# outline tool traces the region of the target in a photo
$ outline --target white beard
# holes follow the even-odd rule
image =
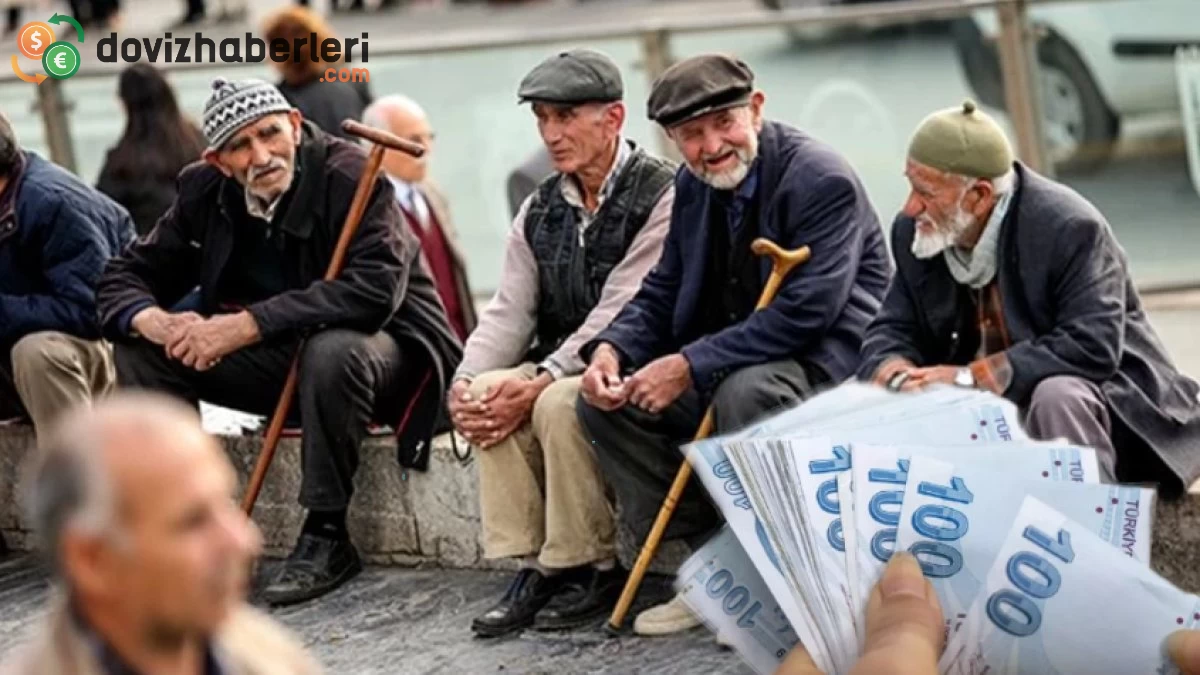
[[[718,190],[731,190],[736,188],[747,176],[758,152],[758,135],[750,134],[748,147],[735,149],[735,153],[738,163],[733,167],[722,172],[711,172],[706,169],[703,162],[706,158],[702,156],[699,168],[688,163],[689,170],[703,182]],[[726,151],[722,150],[718,155]]]
[[[924,222],[932,226],[933,231],[928,234],[923,233],[919,227],[915,229],[911,250],[914,256],[920,259],[929,259],[941,253],[952,246],[956,245],[963,235],[974,226],[976,220],[973,215],[964,210],[960,204],[944,225],[939,225],[923,217],[918,223]]]

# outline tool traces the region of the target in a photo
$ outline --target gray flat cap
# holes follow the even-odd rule
[[[617,101],[623,99],[623,82],[618,68],[611,58],[601,52],[585,49],[575,49],[562,52],[543,61],[527,74],[520,84],[518,94],[520,102],[543,102],[561,104],[575,104]]]
[[[744,62],[730,56],[719,54],[707,54],[690,58],[675,64],[666,70],[654,83],[647,104],[648,117],[664,127],[670,127],[711,112],[747,104],[753,91],[754,74]]]

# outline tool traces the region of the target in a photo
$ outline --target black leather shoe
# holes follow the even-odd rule
[[[620,595],[627,577],[627,572],[618,565],[611,569],[602,571],[590,566],[567,582],[562,589],[535,617],[534,630],[545,631],[569,630],[585,626],[608,614],[615,605]]]
[[[524,568],[519,571],[500,601],[472,622],[471,630],[481,637],[498,637],[532,625],[537,614],[551,599],[562,586],[563,573],[546,578],[538,569]]]
[[[361,572],[363,567],[357,551],[348,540],[339,540],[302,533],[296,546],[272,581],[262,592],[261,598],[271,605],[282,606],[304,602],[324,595],[334,590]]]

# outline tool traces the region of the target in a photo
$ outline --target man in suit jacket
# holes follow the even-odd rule
[[[940,383],[988,389],[1020,405],[1026,430],[1037,439],[1061,438],[1097,449],[1104,479],[1161,482],[1170,494],[1200,477],[1200,385],[1178,372],[1145,315],[1122,250],[1103,216],[1079,194],[1014,161],[1010,144],[996,123],[970,102],[932,114],[921,124],[910,142],[906,172],[913,189],[892,230],[892,249],[898,270],[881,310],[867,333],[860,376],[902,391]]]
[[[840,382],[857,372],[862,336],[885,291],[890,270],[879,221],[853,169],[835,151],[791,127],[763,119],[764,94],[753,87],[753,74],[744,63],[721,55],[704,55],[675,64],[655,84],[648,103],[650,117],[666,129],[688,165],[675,179],[676,197],[662,256],[622,313],[581,351],[591,363],[584,376],[578,410],[625,515],[637,533],[647,532],[680,465],[679,443],[693,437],[707,403],[714,404],[717,431],[730,432],[812,394],[822,384]],[[771,260],[754,256],[749,246],[756,237],[766,237],[784,248],[811,247],[811,260],[791,273],[768,309],[753,312],[771,268]],[[680,502],[666,536],[698,538],[711,532],[721,520],[698,486],[693,484]],[[634,629],[641,634],[672,632],[697,624],[678,599],[638,617]]]
[[[388,150],[382,166],[396,190],[397,199],[405,220],[421,243],[423,257],[432,274],[452,327],[463,342],[478,322],[468,277],[466,260],[460,245],[445,196],[427,177],[429,151],[419,159],[398,151]],[[364,123],[382,129],[431,149],[434,135],[425,112],[416,102],[406,96],[392,95],[375,100],[363,113]]]
[[[83,404],[66,413],[47,436],[32,479],[31,518],[59,584],[49,615],[31,634],[32,641],[14,653],[0,669],[6,675],[114,675],[118,673],[204,672],[231,675],[310,675],[321,670],[288,633],[244,602],[250,566],[262,543],[252,521],[236,506],[237,475],[217,442],[204,432],[195,413],[184,404],[158,395],[121,393],[89,407]]]

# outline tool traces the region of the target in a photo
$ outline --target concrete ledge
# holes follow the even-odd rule
[[[373,438],[364,443],[350,514],[350,532],[361,554],[370,563],[384,565],[431,565],[456,568],[511,568],[511,561],[485,561],[480,543],[480,522],[477,469],[472,461],[465,466],[455,458],[448,435],[436,438],[428,472],[406,471],[396,462],[394,444],[390,438]],[[263,532],[267,557],[284,557],[298,536],[304,513],[295,501],[300,480],[299,442],[286,438],[280,445],[252,516]],[[14,489],[34,442],[31,428],[21,426],[0,427],[0,530],[11,547],[27,551],[33,542],[19,502],[20,488]],[[242,489],[261,448],[261,436],[219,436],[239,475]],[[671,574],[687,554],[687,548],[677,541],[662,548],[650,571]],[[620,532],[621,559],[630,566],[641,543],[629,531]]]
[[[371,439],[364,444],[350,516],[351,533],[360,551],[369,562],[384,565],[486,568],[510,568],[509,561],[485,561],[482,556],[476,467],[472,463],[464,467],[452,454],[448,436],[436,439],[429,472],[405,472],[395,460],[393,444],[386,438]],[[1200,592],[1200,494],[1192,494],[1176,502],[1158,501],[1151,562],[1155,570],[1189,592]],[[295,500],[300,476],[298,442],[286,439],[280,446],[253,516],[263,531],[268,557],[283,557],[297,538],[303,514]],[[0,427],[0,530],[11,547],[28,550],[33,543],[18,500],[20,490],[14,487],[34,442],[29,427]],[[261,444],[261,436],[221,436],[221,440],[243,482],[250,472]],[[689,551],[680,541],[663,545],[650,571],[671,575]],[[618,540],[622,562],[630,568],[642,542],[622,527]]]

